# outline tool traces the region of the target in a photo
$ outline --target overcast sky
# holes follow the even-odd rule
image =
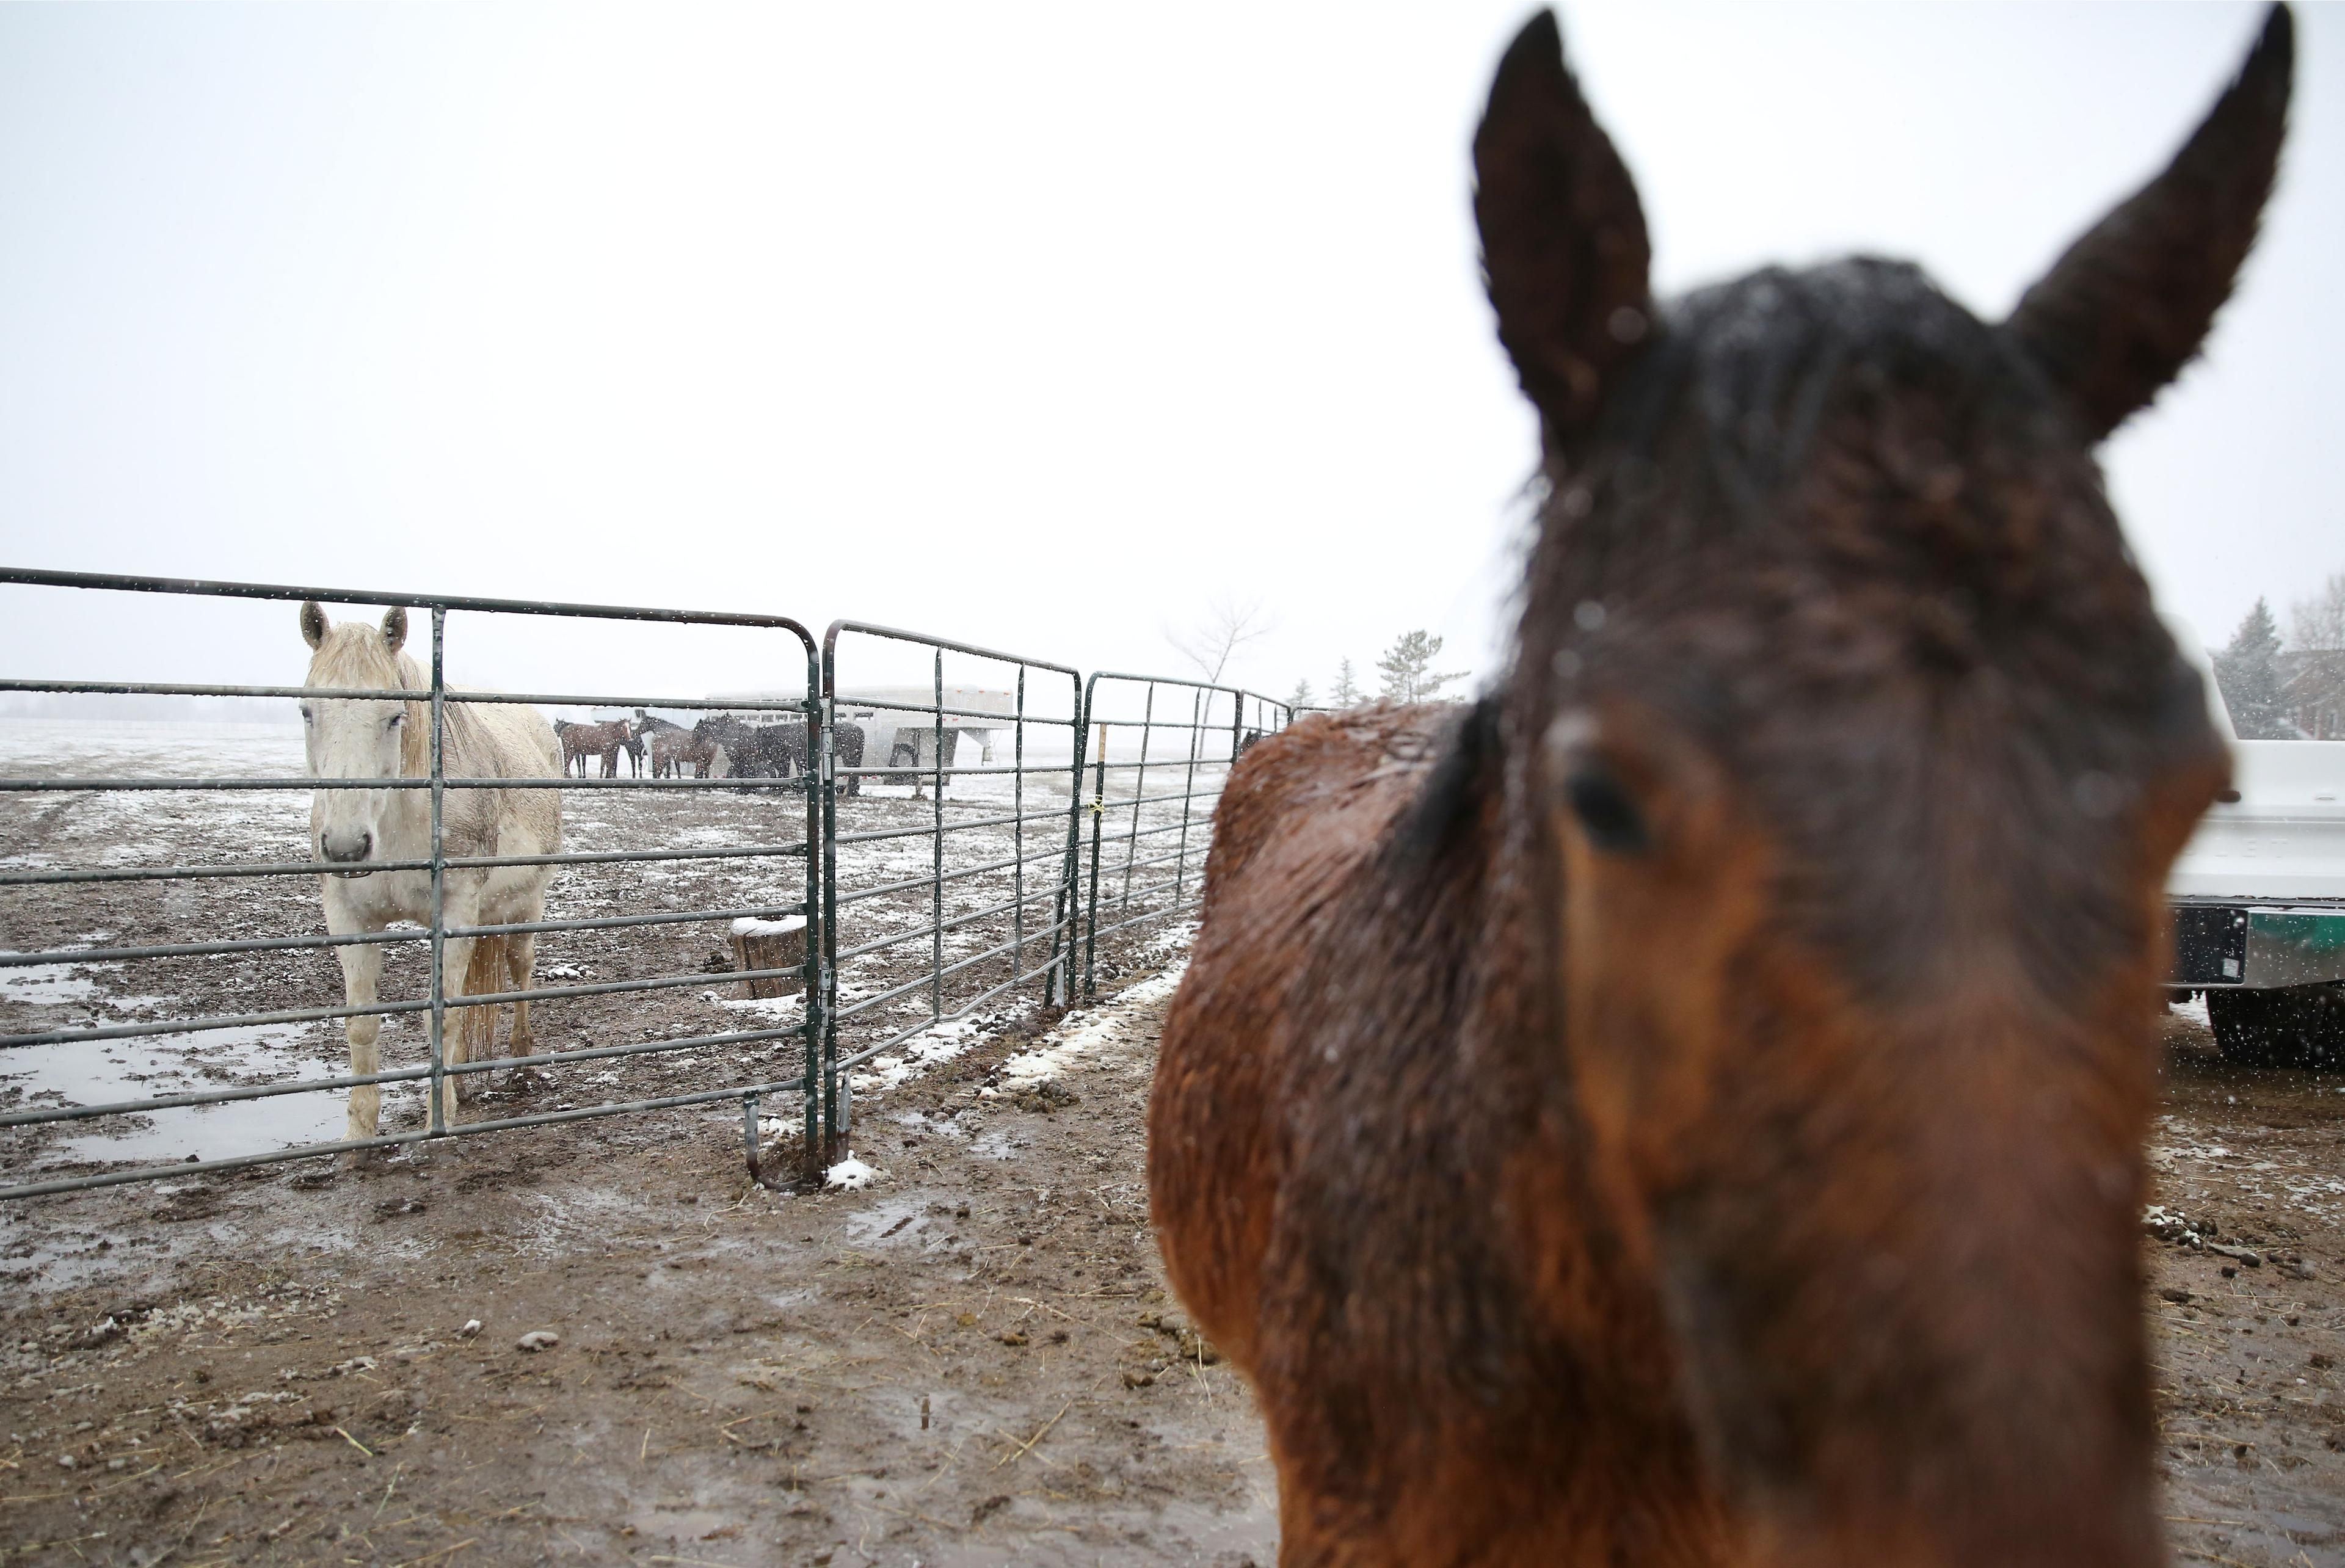
[[[1511,0],[1428,6],[0,6],[0,558],[14,564],[729,609],[891,622],[1091,667],[1178,668],[1162,632],[1223,601],[1259,599],[1276,623],[1237,673],[1276,693],[1423,625],[1483,673],[1503,646],[1535,431],[1492,337],[1469,217],[1467,144],[1492,64],[1528,8]],[[2259,13],[2235,6],[1636,5],[1567,6],[1567,47],[1641,187],[1662,289],[1855,251],[1915,258],[1974,310],[1998,317],[2075,234],[2167,159],[2238,62]],[[2118,506],[2168,608],[2219,641],[2260,592],[2280,611],[2345,563],[2338,386],[2345,338],[2345,10],[2304,8],[2293,134],[2262,243],[2202,362],[2106,449]],[[0,670],[20,673],[292,680],[302,664],[291,609],[179,611],[0,588]],[[481,632],[451,642],[453,676],[511,685],[633,674],[691,693],[735,684],[745,648]]]

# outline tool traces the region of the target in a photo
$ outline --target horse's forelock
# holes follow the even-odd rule
[[[394,654],[385,646],[379,628],[361,622],[347,622],[330,627],[312,656],[308,683],[314,686],[357,689],[366,687],[396,688],[405,683],[408,674],[418,670],[412,660],[402,654]]]
[[[1521,624],[1519,654],[1534,683],[1582,631],[1590,601],[1614,616],[1631,606],[1661,617],[1694,612],[1687,591],[1772,572],[1798,577],[1818,595],[1863,589],[1960,605],[1961,618],[2090,649],[2118,645],[2157,653],[2157,621],[2100,487],[2089,446],[2009,342],[1908,265],[1858,258],[1797,273],[1774,268],[1681,298],[1661,311],[1655,339],[1619,379],[1601,419],[1551,462]]]
[[[424,690],[429,680],[416,661],[402,652],[394,653],[384,643],[380,628],[362,622],[347,622],[330,627],[314,653],[305,683],[315,688]],[[407,776],[421,776],[430,770],[430,704],[409,700],[401,742],[401,773]],[[451,703],[446,710],[452,720],[462,705]]]

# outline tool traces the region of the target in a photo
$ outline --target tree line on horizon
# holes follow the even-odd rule
[[[1241,649],[1270,633],[1274,626],[1260,601],[1215,598],[1193,622],[1162,629],[1167,642],[1212,685],[1221,684]],[[1401,633],[1376,662],[1379,699],[1402,703],[1437,700],[1449,686],[1468,678],[1468,672],[1436,670],[1445,640],[1420,628]],[[1352,659],[1342,658],[1325,702],[1319,701],[1308,678],[1298,679],[1285,703],[1290,709],[1347,708],[1369,700]]]
[[[2225,647],[2211,653],[2218,687],[2241,740],[2280,739],[2345,740],[2345,572],[2330,575],[2320,592],[2291,605],[2289,634],[2284,641],[2266,599],[2259,596]]]
[[[1418,628],[1401,633],[1376,662],[1379,700],[1410,703],[1437,700],[1451,684],[1467,679],[1468,672],[1435,670],[1445,639]],[[1299,679],[1286,701],[1290,709],[1345,709],[1369,701],[1353,661],[1347,656],[1341,660],[1325,702],[1319,701],[1308,678]]]

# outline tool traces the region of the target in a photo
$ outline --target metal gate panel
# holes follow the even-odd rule
[[[1097,995],[1099,941],[1194,911],[1202,898],[1203,865],[1217,804],[1233,763],[1254,743],[1284,728],[1293,716],[1286,704],[1243,689],[1183,679],[1104,672],[1091,674],[1085,689],[1084,728],[1091,754],[1090,843],[1087,851],[1082,984],[1086,996]]]
[[[1081,780],[1081,674],[1070,666],[863,622],[835,621],[823,642],[825,968],[824,1105],[826,1151],[838,1152],[851,1128],[854,1072],[919,1036],[1039,980],[1041,1005],[1069,1000],[1075,914],[1075,849]],[[980,759],[964,763],[958,754],[972,733],[981,736]],[[992,759],[1005,733],[1011,751],[1007,763]],[[923,865],[897,852],[888,845],[920,851]]]
[[[818,801],[801,783],[803,835],[778,842],[504,855],[449,855],[441,825],[448,792],[477,789],[707,791],[739,787],[727,778],[459,777],[444,771],[448,710],[467,702],[593,708],[741,709],[737,701],[597,694],[472,692],[450,688],[444,674],[445,626],[452,612],[750,628],[794,639],[806,696],[756,706],[798,717],[808,754],[818,742],[820,669],[811,635],[794,620],[769,616],[13,570],[0,572],[0,582],[63,590],[402,607],[429,612],[431,637],[430,682],[423,689],[326,691],[300,686],[0,680],[0,693],[266,698],[386,697],[430,704],[431,764],[425,777],[345,779],[267,776],[0,778],[0,795],[427,789],[432,797],[430,855],[369,864],[371,871],[429,871],[433,915],[425,929],[64,946],[0,954],[0,974],[69,966],[429,943],[432,958],[426,996],[355,1006],[279,1008],[0,1035],[0,1065],[14,1052],[45,1045],[90,1047],[156,1035],[196,1035],[372,1017],[420,1016],[426,1025],[428,1060],[413,1066],[218,1089],[0,1111],[0,1128],[88,1120],[411,1081],[428,1086],[424,1128],[5,1186],[0,1198],[16,1198],[486,1132],[739,1099],[754,1168],[759,1098],[792,1090],[804,1095],[807,1159],[817,1155],[817,1054],[808,1044],[796,1072],[700,1089],[446,1125],[440,1086],[462,1075],[721,1048],[744,1056],[777,1040],[825,1037],[817,955],[822,951]],[[726,974],[725,983],[797,976],[806,995],[804,1017],[787,1027],[716,1029],[653,1040],[457,1063],[449,1059],[445,1032],[451,1013],[474,1007],[679,990],[712,983],[706,971],[452,996],[441,957],[448,939],[653,929],[795,915],[807,923],[804,962],[794,967]],[[799,863],[795,896],[708,908],[452,926],[442,906],[447,872],[527,865],[606,866],[722,861]],[[0,891],[111,883],[239,881],[320,875],[318,861],[0,870]]]

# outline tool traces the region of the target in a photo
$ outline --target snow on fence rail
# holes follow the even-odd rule
[[[1095,991],[1101,940],[1193,907],[1219,780],[1254,736],[1284,726],[1287,710],[1255,694],[1168,679],[1101,674],[888,628],[838,621],[821,642],[785,617],[0,569],[0,583],[44,590],[403,607],[430,615],[431,678],[413,691],[12,678],[0,690],[42,700],[389,697],[429,705],[431,766],[414,777],[309,778],[289,731],[189,737],[156,725],[0,724],[0,1198],[14,1198],[666,1108],[740,1102],[749,1168],[760,1169],[759,1104],[778,1101],[811,1177],[843,1148],[858,1069],[888,1068],[1022,991],[1047,1006]],[[760,698],[462,691],[445,676],[450,615],[470,628],[494,617],[729,629],[778,639],[784,673],[803,663],[804,685]],[[767,761],[750,776],[464,777],[445,767],[448,715],[468,702],[717,716]],[[431,919],[404,928],[319,935],[318,848],[296,814],[300,795],[340,790],[429,791],[431,853],[369,865],[430,876]],[[439,824],[459,791],[561,791],[566,843],[556,854],[451,855]],[[460,926],[444,909],[449,872],[557,866],[543,919]],[[451,1050],[451,1017],[521,1002],[553,1004],[555,1044],[497,1060]],[[513,988],[462,996],[446,972],[446,943],[496,936],[544,945],[535,976]],[[361,946],[379,949],[400,998],[316,1005],[334,980],[307,960]],[[702,946],[739,923],[806,923],[802,963],[768,970]],[[345,1093],[365,1088],[425,1092],[400,1123],[365,1138],[323,1136]],[[392,1064],[362,1073],[341,1066],[340,1032],[360,1017],[382,1019]],[[488,1115],[447,1116],[442,1088],[504,1070]],[[558,1075],[557,1104],[513,1086]],[[1140,718],[1115,712],[1115,698],[1137,691]],[[886,757],[865,751],[872,732],[892,740]]]

